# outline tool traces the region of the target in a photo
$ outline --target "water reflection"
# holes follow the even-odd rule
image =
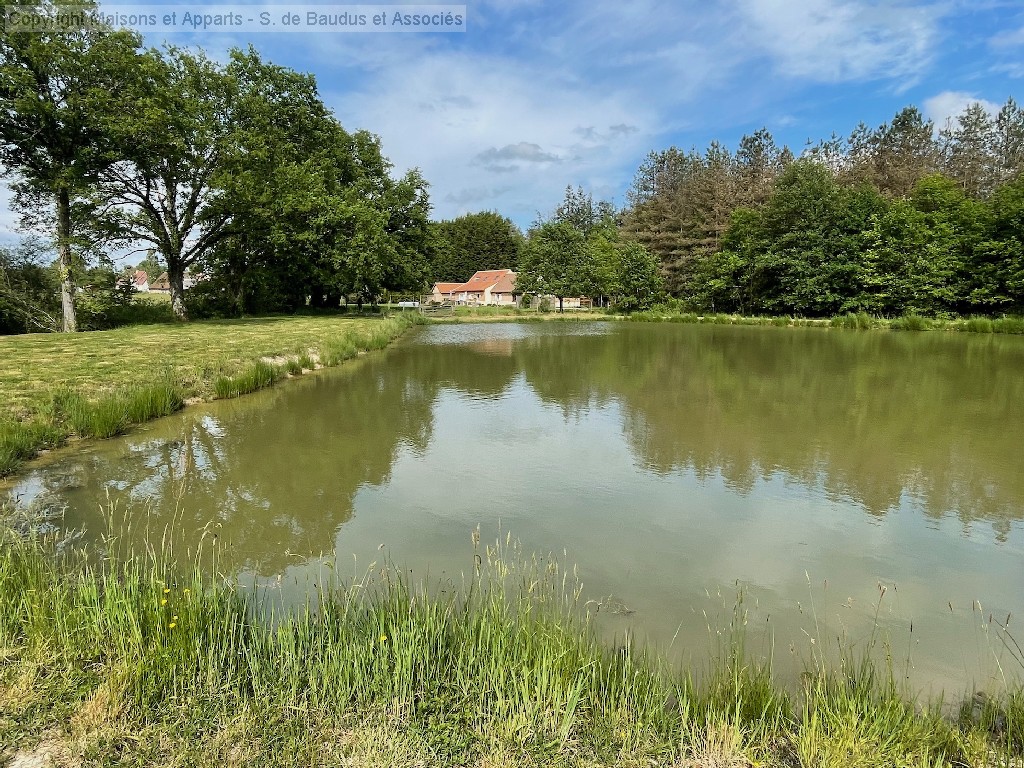
[[[770,328],[626,326],[605,337],[584,337],[562,345],[545,336],[520,345],[520,365],[537,394],[567,410],[616,400],[623,405],[623,430],[639,462],[652,472],[671,473],[688,467],[702,477],[720,474],[737,493],[748,493],[756,481],[780,472],[795,483],[822,487],[833,497],[854,500],[872,514],[885,514],[910,497],[931,517],[954,513],[964,521],[989,520],[1001,538],[1007,536],[1009,522],[1024,516],[1024,474],[1017,453],[1024,437],[1024,339],[937,334],[847,333]]]
[[[357,488],[387,483],[400,447],[422,453],[430,442],[440,394],[457,391],[474,403],[507,396],[518,380],[565,419],[565,438],[573,440],[573,421],[615,405],[622,434],[641,469],[662,476],[689,470],[700,480],[719,476],[736,495],[749,494],[758,482],[776,477],[856,504],[871,515],[883,515],[908,502],[930,517],[954,514],[964,522],[988,521],[1002,540],[1024,513],[1024,479],[1018,454],[1024,432],[1024,339],[940,334],[860,333],[704,326],[600,324],[498,325],[430,327],[386,356],[373,356],[346,370],[304,379],[247,399],[192,409],[120,441],[96,444],[33,470],[16,491],[73,505],[72,519],[93,528],[106,494],[126,502],[150,501],[156,518],[179,509],[184,528],[217,521],[247,567],[273,573],[290,553],[308,554],[330,549],[338,526],[351,517]],[[487,431],[488,424],[466,424],[467,431]],[[529,451],[529,440],[508,450]]]
[[[398,373],[378,355],[330,379],[312,377],[256,395],[253,399],[224,402],[185,411],[122,440],[91,445],[87,452],[65,456],[34,471],[16,491],[47,504],[69,504],[68,523],[101,532],[107,498],[124,508],[146,510],[149,526],[137,525],[139,538],[173,523],[176,532],[197,532],[210,524],[227,549],[230,566],[267,574],[279,572],[295,559],[330,550],[338,527],[353,516],[353,496],[363,484],[380,485],[388,481],[395,456],[401,446],[420,451],[429,443],[436,386]]]
[[[880,582],[891,586],[879,615],[895,633],[917,628],[906,653],[924,636],[932,645],[914,661],[930,680],[958,680],[985,673],[970,660],[991,657],[972,615],[975,600],[1001,615],[1023,611],[1024,477],[1018,451],[1024,439],[1024,339],[986,336],[604,323],[434,326],[418,330],[388,352],[243,399],[193,408],[118,440],[81,445],[40,462],[17,484],[16,492],[68,506],[68,524],[102,532],[102,507],[108,494],[139,519],[134,536],[167,527],[188,544],[210,525],[224,544],[224,565],[258,581],[315,571],[321,552],[361,569],[379,555],[378,546],[416,574],[453,574],[472,565],[468,532],[480,523],[485,540],[510,529],[528,551],[561,551],[582,569],[591,597],[619,601],[633,612],[607,617],[609,631],[634,631],[701,657],[709,644],[707,626],[728,622],[729,598],[738,580],[789,639],[819,631],[865,635],[873,626]],[[813,595],[818,612],[812,616],[803,607]],[[704,617],[713,602],[726,615]]]

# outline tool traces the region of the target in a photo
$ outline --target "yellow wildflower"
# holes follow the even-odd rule
[[[165,606],[167,603],[167,599],[161,599],[161,606]]]
[[[383,633],[380,637],[380,641],[381,643],[385,643],[387,640],[387,636],[384,634]]]
[[[176,622],[171,622],[169,625],[169,629],[173,629],[177,626]]]
[[[164,594],[169,594],[171,590],[168,588],[166,588],[163,590]]]

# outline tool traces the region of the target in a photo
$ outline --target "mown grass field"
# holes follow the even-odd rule
[[[308,368],[335,365],[363,351],[384,347],[419,318],[411,313],[390,318],[321,316],[317,317],[284,317],[135,326],[80,334],[40,334],[0,337],[0,476],[8,474],[41,448],[58,445],[72,435],[105,437],[123,431],[128,425],[176,410],[185,400],[237,395],[269,384],[284,375],[295,375]]]
[[[0,762],[14,765],[211,766],[564,766],[654,768],[913,768],[967,766],[1020,767],[1024,753],[1024,693],[1018,688],[952,707],[917,699],[899,688],[884,665],[863,658],[812,664],[795,687],[774,680],[769,661],[746,657],[739,633],[700,681],[627,644],[612,648],[596,641],[574,570],[552,559],[525,556],[507,539],[491,546],[467,545],[467,575],[455,583],[419,584],[385,561],[371,567],[361,580],[340,583],[326,566],[307,609],[273,615],[273,586],[253,595],[216,574],[215,544],[179,563],[158,548],[144,556],[123,553],[115,535],[103,553],[89,553],[35,536],[9,508],[0,520]]]

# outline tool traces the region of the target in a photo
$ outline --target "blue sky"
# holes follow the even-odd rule
[[[315,74],[324,98],[347,129],[365,128],[379,135],[397,173],[418,166],[430,184],[435,218],[449,218],[469,211],[496,210],[526,228],[538,213],[547,214],[557,205],[567,185],[577,185],[621,205],[636,169],[649,151],[675,146],[702,149],[714,138],[734,148],[741,136],[763,126],[798,153],[811,140],[847,134],[861,121],[875,127],[912,103],[940,125],[974,99],[998,108],[1010,95],[1024,102],[1024,3],[1019,0],[725,0],[702,2],[576,0],[554,3],[525,0],[478,0],[467,3],[466,33],[411,32],[277,31],[173,33],[172,43],[202,46],[212,57],[223,58],[230,47],[252,44],[273,62]],[[147,44],[158,45],[168,36],[164,30],[146,35]]]

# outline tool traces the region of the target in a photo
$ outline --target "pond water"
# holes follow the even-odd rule
[[[101,537],[109,503],[131,511],[135,536],[168,530],[181,547],[216,532],[224,567],[245,583],[275,584],[287,598],[300,601],[326,560],[356,576],[384,557],[426,579],[449,577],[473,568],[471,533],[478,526],[484,543],[511,534],[526,552],[551,553],[580,569],[586,598],[602,603],[598,629],[617,643],[628,635],[698,667],[709,658],[741,599],[751,652],[772,655],[781,674],[794,674],[817,649],[843,645],[891,652],[896,672],[923,690],[989,688],[1024,671],[1007,650],[1003,622],[1024,646],[1024,339],[999,336],[661,324],[551,322],[431,326],[415,330],[387,351],[244,398],[195,407],[115,440],[80,444],[35,462],[12,488],[22,499],[65,509],[65,524]]]

